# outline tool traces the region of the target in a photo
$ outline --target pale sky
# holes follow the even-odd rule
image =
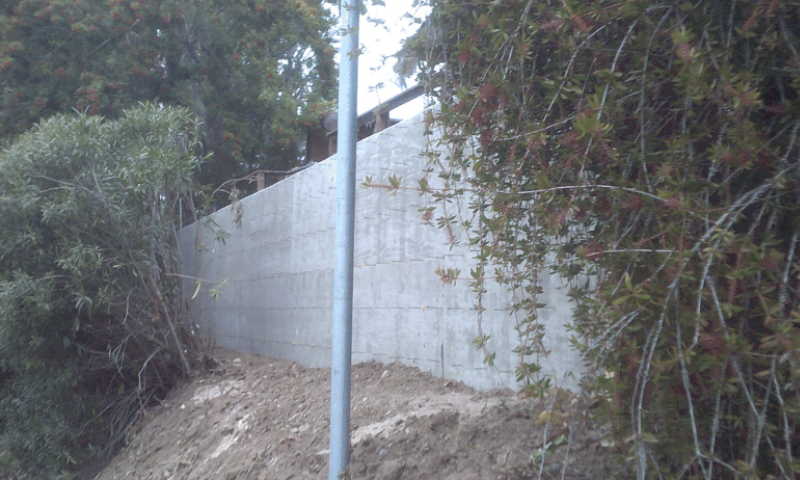
[[[415,33],[419,26],[411,19],[402,17],[407,13],[423,18],[429,9],[425,7],[412,7],[413,0],[386,0],[386,6],[373,5],[371,0],[361,0],[367,8],[367,14],[361,16],[359,24],[359,41],[365,51],[359,58],[358,99],[358,113],[361,114],[400,93],[402,89],[396,84],[397,76],[393,70],[395,59],[390,57],[383,65],[381,57],[395,54],[401,47],[402,40]],[[421,112],[424,106],[423,97],[390,112],[392,118],[405,119]],[[378,27],[367,18],[379,18],[386,22]],[[412,86],[415,82],[413,77],[407,80],[407,86]],[[376,88],[380,82],[384,83],[381,88]]]

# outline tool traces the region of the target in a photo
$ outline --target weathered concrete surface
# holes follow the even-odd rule
[[[223,244],[215,241],[207,229],[190,225],[180,231],[185,274],[204,279],[203,288],[191,306],[195,320],[220,346],[246,352],[261,353],[296,361],[309,366],[328,366],[330,361],[335,191],[335,156],[240,201],[244,211],[239,228],[229,207],[214,214],[211,218],[230,235]],[[411,189],[390,193],[378,188],[358,188],[356,203],[353,339],[353,362],[375,359],[384,362],[398,361],[480,388],[515,387],[514,370],[520,358],[511,351],[520,343],[513,316],[509,312],[511,294],[489,281],[489,291],[484,299],[483,332],[491,337],[487,348],[497,353],[494,368],[485,366],[483,355],[472,343],[478,333],[477,302],[467,280],[445,285],[434,272],[438,268],[460,268],[462,277],[469,277],[472,255],[463,242],[451,248],[443,231],[423,221],[419,209],[426,206],[426,199]],[[414,186],[423,173],[425,159],[420,155],[427,147],[422,114],[358,143],[357,181],[370,177],[377,183],[387,183],[391,175],[403,178],[403,185]],[[544,278],[546,307],[540,313],[551,355],[541,360],[546,374],[551,375],[555,384],[574,389],[575,381],[567,375],[581,370],[577,354],[570,349],[563,324],[570,319],[570,308],[558,277]],[[215,283],[225,281],[216,300],[210,295]]]

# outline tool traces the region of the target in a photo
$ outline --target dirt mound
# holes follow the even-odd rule
[[[350,478],[384,480],[446,480],[610,477],[610,461],[600,443],[605,432],[591,427],[585,410],[581,413],[577,398],[564,395],[545,401],[535,400],[507,391],[478,392],[456,382],[444,380],[405,365],[370,362],[353,366],[351,411],[352,433]],[[309,369],[288,361],[218,350],[219,369],[173,392],[165,403],[147,412],[145,419],[130,435],[128,445],[97,478],[101,480],[124,479],[150,480],[209,479],[246,479],[295,480],[327,478],[330,377],[329,369]]]

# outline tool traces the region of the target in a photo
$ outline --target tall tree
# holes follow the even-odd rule
[[[0,9],[0,139],[27,131],[37,120],[74,109],[115,119],[123,109],[142,101],[189,107],[202,120],[206,148],[216,155],[205,167],[201,179],[213,185],[259,168],[289,168],[297,162],[303,146],[303,131],[316,122],[335,90],[330,14],[323,4],[329,0],[211,0],[197,1],[175,0],[22,0],[5,2]]]

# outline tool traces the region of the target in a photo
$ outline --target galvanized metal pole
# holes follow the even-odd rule
[[[342,38],[340,47],[337,152],[335,238],[333,297],[330,442],[329,480],[337,480],[347,468],[350,454],[350,414],[353,272],[355,192],[355,169],[357,130],[357,112],[358,32],[360,9],[360,0],[341,0],[340,9]]]

